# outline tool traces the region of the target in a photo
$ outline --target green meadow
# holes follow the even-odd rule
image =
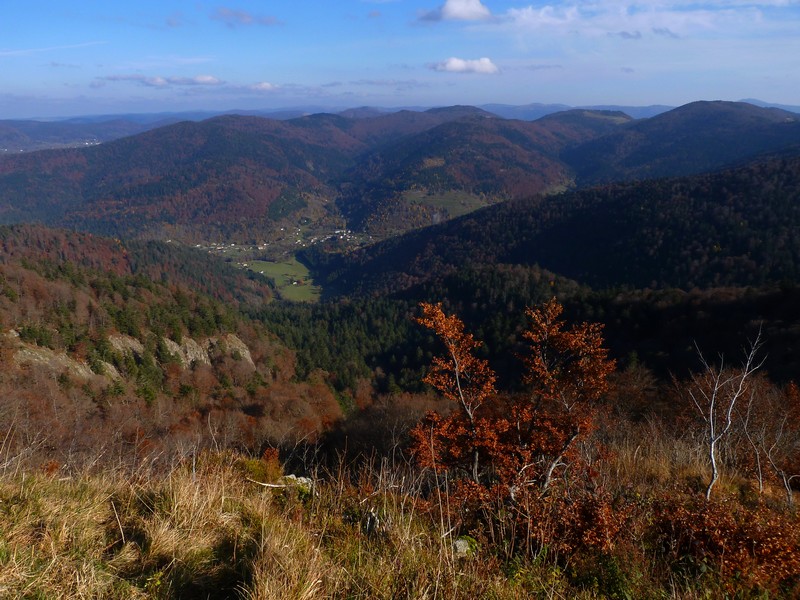
[[[286,300],[302,302],[317,302],[321,291],[319,286],[314,285],[307,268],[293,257],[287,260],[279,262],[265,261],[249,261],[245,264],[249,270],[260,273],[273,280],[280,297]]]
[[[449,218],[454,218],[468,213],[483,207],[490,203],[483,197],[458,191],[449,191],[441,193],[431,194],[427,192],[418,190],[408,190],[403,195],[406,202],[423,205],[440,210],[446,210]]]

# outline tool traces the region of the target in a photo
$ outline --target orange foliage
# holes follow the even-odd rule
[[[563,308],[554,298],[542,307],[525,311],[532,323],[522,336],[530,343],[530,356],[525,359],[530,394],[500,395],[494,388],[495,376],[485,360],[475,357],[473,351],[480,346],[456,316],[445,315],[440,305],[421,304],[424,316],[417,321],[435,332],[445,346],[446,354],[435,359],[425,380],[459,407],[447,417],[431,412],[411,431],[412,451],[418,463],[441,472],[448,471],[456,480],[454,506],[467,507],[472,516],[487,512],[480,508],[496,502],[514,504],[517,527],[543,544],[552,544],[560,538],[566,546],[580,544],[606,548],[621,525],[621,515],[613,515],[608,497],[594,485],[586,485],[595,475],[577,451],[578,442],[592,432],[597,411],[593,404],[608,390],[608,378],[616,364],[607,358],[599,325],[583,323],[568,329],[559,317]],[[584,486],[570,492],[560,474],[570,466],[572,484]],[[562,485],[554,491],[557,479]],[[571,531],[580,535],[567,535]]]
[[[727,580],[730,593],[753,587],[779,594],[794,586],[794,593],[798,592],[798,574],[800,570],[800,554],[796,551],[800,545],[800,533],[793,518],[773,512],[763,505],[751,509],[743,507],[731,499],[698,503],[697,498],[687,499],[679,496],[663,502],[656,510],[657,516],[655,524],[667,559],[684,568],[700,570],[713,566]],[[792,593],[785,597],[797,597]]]
[[[523,332],[523,338],[530,343],[531,354],[524,359],[527,370],[526,383],[530,384],[534,392],[546,399],[559,400],[568,410],[578,401],[595,401],[608,390],[608,376],[615,370],[615,362],[607,358],[608,351],[603,346],[602,325],[597,323],[582,323],[566,330],[564,321],[559,318],[564,309],[554,297],[540,308],[527,308],[525,312],[531,322],[529,328]]]
[[[465,333],[463,322],[455,315],[448,316],[444,314],[441,303],[434,304],[420,303],[424,315],[417,319],[418,323],[434,331],[444,344],[447,352],[445,357],[434,357],[432,365],[423,381],[440,391],[446,398],[458,402],[468,418],[473,419],[476,411],[485,400],[496,393],[495,386],[496,377],[486,361],[473,356],[473,352],[482,342],[475,341],[473,335]]]
[[[464,326],[458,317],[445,315],[440,305],[421,304],[424,316],[417,321],[434,331],[443,342],[447,352],[443,357],[437,356],[424,380],[460,406],[451,416],[429,415],[412,433],[415,454],[423,465],[442,469],[463,467],[465,458],[473,459],[473,481],[497,479],[515,486],[537,484],[546,489],[577,438],[591,430],[594,414],[592,403],[608,390],[608,378],[615,366],[602,345],[601,325],[584,323],[566,330],[564,321],[559,319],[563,307],[554,299],[539,308],[526,310],[532,324],[522,335],[530,344],[530,356],[524,359],[528,370],[525,381],[532,387],[530,396],[499,397],[494,387],[495,375],[485,360],[475,357],[473,351],[481,344],[464,331]],[[487,465],[483,476],[474,470],[478,461]]]
[[[424,315],[417,320],[420,324],[434,331],[445,345],[446,357],[435,357],[433,363],[423,381],[437,389],[448,399],[458,403],[460,410],[451,417],[439,423],[437,436],[451,442],[445,444],[454,452],[450,465],[462,462],[466,454],[471,460],[470,472],[474,481],[479,482],[480,446],[485,445],[479,433],[480,425],[477,413],[485,401],[496,394],[495,385],[496,376],[485,360],[475,357],[473,351],[482,344],[471,335],[464,332],[464,324],[458,317],[445,315],[441,303],[435,304],[420,303]],[[436,467],[436,450],[426,453],[423,430],[412,434],[419,439],[419,457],[427,466]]]

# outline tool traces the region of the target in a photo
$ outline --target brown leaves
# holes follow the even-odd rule
[[[473,351],[480,346],[481,342],[475,340],[472,334],[464,333],[464,323],[455,315],[445,315],[441,304],[420,303],[424,315],[417,319],[418,323],[434,331],[445,345],[446,353],[443,357],[435,357],[429,370],[423,381],[434,387],[448,399],[458,402],[470,420],[474,420],[475,412],[485,400],[496,393],[495,384],[496,376],[485,360],[475,357]]]
[[[531,346],[531,355],[524,360],[529,370],[526,379],[534,391],[535,403],[527,396],[499,396],[495,388],[495,375],[484,359],[477,358],[473,352],[482,344],[464,330],[464,324],[457,316],[444,314],[441,304],[421,304],[423,315],[417,321],[435,332],[445,346],[446,354],[435,357],[424,381],[460,406],[451,416],[430,415],[412,432],[413,450],[419,462],[425,466],[471,473],[474,482],[502,482],[507,486],[546,489],[572,458],[574,441],[590,432],[595,409],[588,405],[607,390],[607,378],[614,368],[614,362],[607,358],[599,325],[585,323],[568,329],[560,318],[562,306],[554,299],[539,308],[526,310],[532,325],[523,335]]]
[[[696,498],[689,499],[678,496],[663,499],[656,508],[655,528],[662,538],[661,544],[667,551],[667,559],[684,565],[693,562],[698,566],[705,563],[718,569],[721,574],[730,578],[727,584],[730,592],[756,587],[779,594],[784,584],[796,584],[797,575],[800,571],[800,554],[796,551],[800,545],[800,533],[792,516],[771,512],[764,504],[754,508],[744,507],[729,499],[698,503]]]
[[[565,321],[559,319],[564,308],[554,298],[538,308],[526,308],[526,314],[530,320],[530,327],[523,334],[523,338],[530,343],[530,354],[524,360],[527,370],[526,383],[530,384],[534,392],[549,400],[560,400],[569,410],[577,401],[594,401],[608,390],[608,376],[615,370],[615,361],[607,358],[608,351],[603,347],[602,325],[597,323],[582,323],[565,330]]]

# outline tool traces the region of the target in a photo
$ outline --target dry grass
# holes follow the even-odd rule
[[[266,488],[249,479],[250,462],[232,453],[207,453],[160,476],[145,472],[108,471],[97,474],[83,473],[67,477],[41,472],[9,472],[0,475],[0,597],[41,598],[242,598],[265,599],[336,598],[522,598],[530,596],[520,577],[508,578],[493,561],[453,558],[452,539],[427,517],[418,514],[414,497],[421,481],[385,466],[368,470],[355,485],[345,477],[318,484],[311,495],[295,489]],[[374,527],[367,524],[369,515],[378,518]]]
[[[133,473],[122,469],[76,473],[12,470],[0,471],[0,598],[178,598],[305,599],[328,598],[428,599],[447,598],[541,599],[624,597],[691,599],[709,597],[703,583],[663,569],[644,536],[636,538],[636,525],[627,532],[628,543],[610,557],[510,556],[482,538],[473,556],[457,557],[452,548],[457,524],[438,519],[435,498],[433,510],[425,510],[420,500],[430,482],[406,465],[370,464],[355,474],[344,468],[317,478],[312,493],[296,488],[265,487],[255,481],[275,483],[281,468],[230,452],[204,452],[159,475],[143,467]],[[637,444],[619,441],[603,477],[629,490],[663,490],[704,474],[704,466],[686,445],[667,444],[665,435],[637,435]]]

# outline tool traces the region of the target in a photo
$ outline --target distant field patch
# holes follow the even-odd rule
[[[480,196],[458,191],[452,191],[430,194],[426,191],[410,190],[403,193],[403,198],[407,203],[424,205],[435,209],[447,211],[448,217],[453,218],[466,214],[493,203],[492,201],[484,196]]]
[[[246,263],[248,269],[261,274],[273,280],[281,298],[292,301],[307,302],[316,302],[319,298],[321,289],[314,285],[307,268],[293,257],[288,260],[280,262],[262,261],[250,261]]]
[[[429,158],[424,158],[422,168],[424,169],[441,167],[445,165],[445,161],[444,158],[438,157],[433,157]]]

